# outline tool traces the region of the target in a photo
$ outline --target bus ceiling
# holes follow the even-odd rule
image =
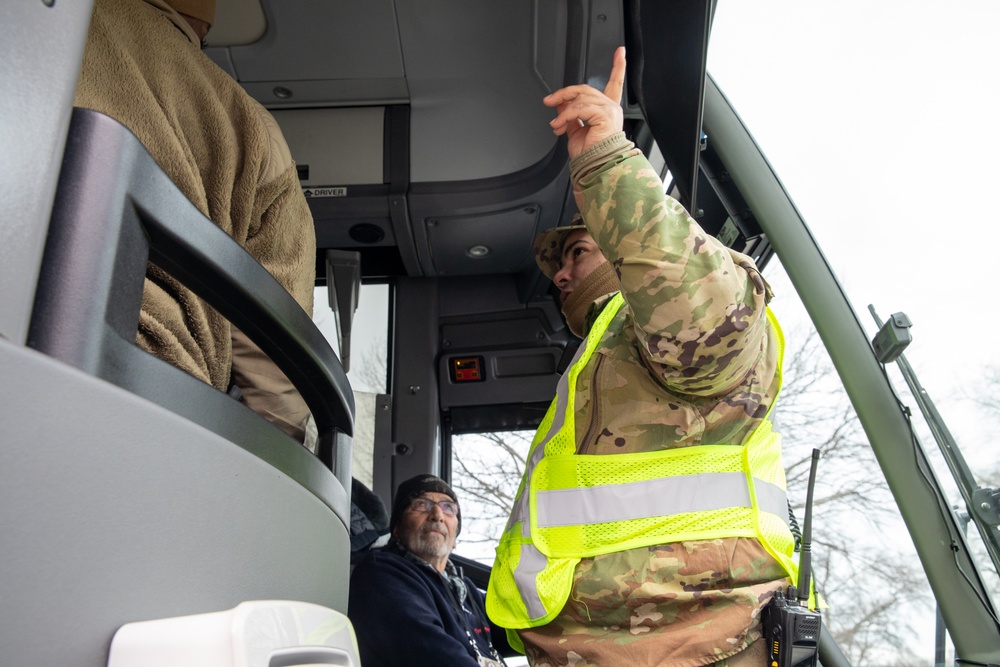
[[[626,45],[630,75],[625,104],[628,131],[646,154],[656,153],[673,180],[673,194],[694,212],[708,232],[718,234],[731,215],[719,211],[711,177],[698,167],[707,145],[702,125],[707,49],[715,3],[588,2],[491,4],[459,3],[427,22],[422,5],[408,0],[311,4],[275,2],[271,0],[218,0],[217,31],[210,32],[206,53],[274,113],[290,144],[315,221],[321,261],[326,249],[360,251],[362,277],[443,277],[500,274],[520,275],[523,302],[545,290],[532,260],[531,241],[540,230],[568,222],[574,211],[565,147],[547,128],[552,112],[540,102],[549,91],[582,81],[603,89],[615,46]],[[510,58],[512,52],[533,54],[526,58]]]

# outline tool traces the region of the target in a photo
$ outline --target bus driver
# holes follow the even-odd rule
[[[401,483],[396,492],[390,519],[391,540],[385,548],[369,552],[357,565],[351,577],[349,615],[356,632],[362,663],[367,667],[430,665],[438,667],[503,667],[504,662],[492,643],[490,625],[485,614],[482,592],[449,560],[461,528],[461,512],[455,491],[443,480],[431,474],[421,474]]]

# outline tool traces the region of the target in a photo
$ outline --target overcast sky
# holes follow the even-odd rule
[[[710,43],[709,69],[768,157],[819,242],[870,334],[875,330],[866,306],[873,303],[882,319],[902,310],[912,319],[914,341],[905,354],[969,456],[985,463],[998,459],[990,434],[999,422],[989,423],[957,395],[983,388],[983,365],[1000,363],[996,329],[1000,324],[993,293],[996,257],[991,240],[1000,223],[997,193],[1000,188],[1000,124],[996,120],[1000,106],[1000,2],[965,0],[940,1],[900,0],[813,2],[782,0],[719,0]]]
[[[757,140],[816,237],[870,335],[876,330],[867,308],[872,303],[883,319],[900,310],[911,318],[914,341],[905,353],[975,471],[996,470],[999,449],[993,434],[1000,422],[973,405],[968,396],[1000,388],[985,386],[985,365],[1000,365],[997,330],[1000,321],[994,295],[996,254],[990,243],[1000,225],[997,193],[1000,188],[1000,124],[996,120],[1000,106],[1000,3],[981,0],[896,0],[821,2],[778,0],[719,0],[710,43],[709,70]],[[932,656],[932,630],[927,623],[917,655]],[[934,451],[934,441],[924,435],[924,445]]]

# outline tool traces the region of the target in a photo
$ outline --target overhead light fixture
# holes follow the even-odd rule
[[[490,248],[484,245],[476,245],[469,248],[467,252],[468,256],[475,258],[481,258],[487,256],[490,252]]]

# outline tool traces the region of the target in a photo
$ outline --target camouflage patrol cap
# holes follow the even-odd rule
[[[586,226],[582,222],[582,216],[578,213],[573,216],[570,225],[552,228],[537,235],[533,244],[535,255],[535,260],[540,270],[548,279],[553,280],[555,274],[560,270],[562,263],[562,250],[568,235],[572,232],[578,230],[586,230]]]

